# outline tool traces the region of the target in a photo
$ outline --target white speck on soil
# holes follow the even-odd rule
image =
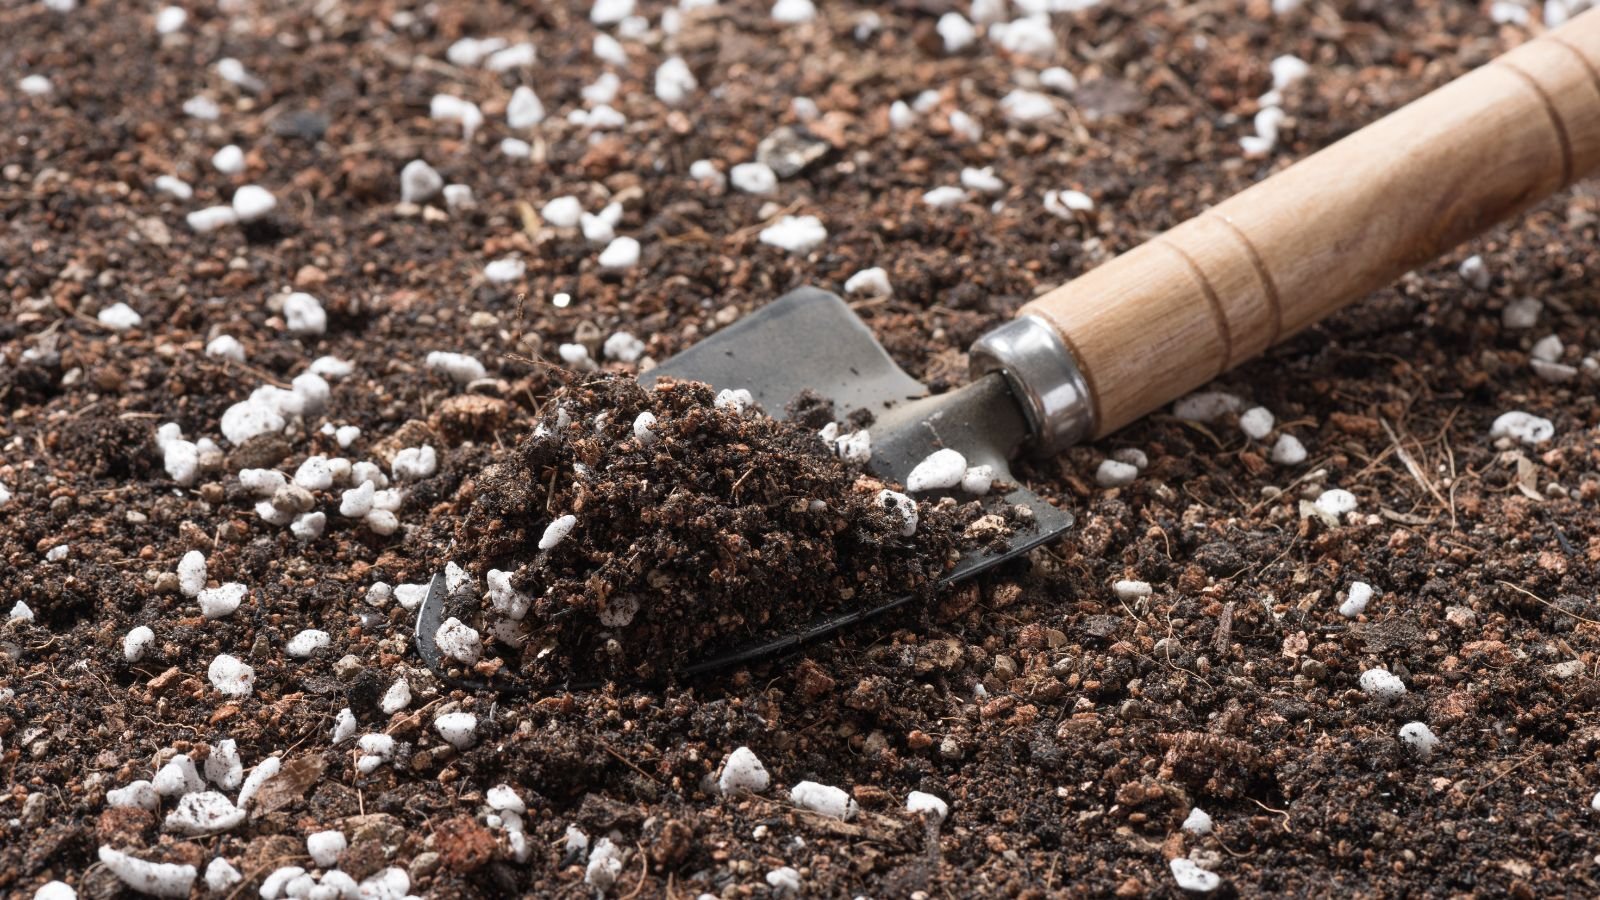
[[[1181,857],[1172,859],[1169,863],[1169,868],[1178,887],[1183,890],[1196,893],[1208,893],[1219,887],[1221,883],[1220,877],[1214,873],[1202,868],[1197,864],[1186,858]]]
[[[213,620],[224,618],[235,612],[243,602],[248,590],[245,585],[235,582],[227,582],[215,588],[201,590],[196,596],[200,611],[206,619]]]
[[[925,812],[932,814],[937,821],[942,822],[948,817],[948,805],[946,801],[935,795],[919,791],[910,791],[906,800],[906,810],[914,815]]]
[[[730,753],[725,760],[718,781],[718,789],[722,794],[727,795],[742,790],[758,793],[764,792],[770,786],[770,775],[756,754],[747,747],[741,746]]]
[[[1212,831],[1214,824],[1212,817],[1200,807],[1193,807],[1181,825],[1181,830],[1197,835],[1203,835],[1208,834]]]
[[[1113,584],[1113,591],[1120,601],[1131,602],[1146,598],[1153,594],[1153,587],[1148,583],[1143,581],[1129,580],[1119,580]]]
[[[1139,471],[1136,466],[1112,459],[1106,459],[1100,463],[1095,475],[1096,482],[1100,487],[1113,488],[1130,484],[1137,478]]]
[[[951,488],[960,485],[967,470],[967,461],[961,453],[952,449],[946,448],[936,451],[917,464],[908,475],[905,482],[907,490],[914,493],[918,492]]]
[[[1272,413],[1264,407],[1257,406],[1252,408],[1240,415],[1239,422],[1240,429],[1250,438],[1254,440],[1262,440],[1270,434],[1275,424],[1275,419]]]
[[[761,230],[758,237],[761,243],[776,247],[797,254],[807,254],[821,246],[828,236],[828,232],[819,219],[814,216],[789,216],[785,215],[773,224]]]
[[[1440,741],[1426,723],[1415,721],[1406,724],[1399,729],[1399,737],[1404,744],[1419,757],[1424,760],[1429,759],[1435,751]]]
[[[478,717],[470,713],[462,712],[454,712],[439,716],[434,721],[434,726],[439,736],[458,750],[463,750],[471,746],[475,738]]]
[[[1323,491],[1314,502],[1316,509],[1324,515],[1332,519],[1337,520],[1344,515],[1357,509],[1359,500],[1350,492],[1344,489],[1334,488]]]
[[[252,693],[255,676],[253,668],[235,657],[227,654],[219,654],[208,666],[208,678],[213,687],[225,696],[234,697],[248,696]]]
[[[155,642],[155,636],[153,630],[147,626],[140,625],[131,629],[125,637],[123,643],[123,649],[125,660],[131,663],[140,661]]]
[[[886,489],[880,491],[877,496],[877,503],[901,521],[900,535],[909,537],[915,533],[918,523],[918,512],[915,501],[905,494]]]
[[[1339,614],[1346,618],[1356,618],[1364,613],[1375,592],[1371,585],[1358,581],[1352,583],[1348,591],[1347,598],[1339,607]]]
[[[1528,445],[1536,445],[1554,437],[1554,425],[1550,420],[1522,411],[1509,411],[1496,418],[1490,429],[1490,438],[1509,437]]]
[[[1360,676],[1358,682],[1362,691],[1372,698],[1385,702],[1391,702],[1407,694],[1407,688],[1401,679],[1384,669],[1369,669]]]
[[[100,863],[123,883],[136,891],[158,897],[175,898],[188,897],[198,873],[194,866],[168,863],[155,863],[142,860],[107,846],[102,846],[97,850]]]
[[[857,802],[843,789],[810,781],[802,781],[791,788],[790,799],[794,804],[803,808],[823,815],[842,820],[848,820],[854,816],[858,810]]]
[[[1307,459],[1307,452],[1300,440],[1292,435],[1285,433],[1279,436],[1270,453],[1270,458],[1274,463],[1285,466],[1292,466],[1302,464]]]

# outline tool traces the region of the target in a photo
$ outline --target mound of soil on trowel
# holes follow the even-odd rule
[[[542,423],[478,476],[471,511],[458,530],[459,560],[489,578],[481,624],[495,634],[521,643],[521,674],[538,685],[662,675],[755,641],[772,639],[821,617],[907,594],[927,593],[957,559],[965,521],[978,511],[950,503],[919,503],[916,531],[905,535],[906,519],[880,493],[890,486],[837,459],[811,428],[717,402],[704,384],[666,382],[648,391],[630,379],[608,378],[562,389],[552,400]],[[548,528],[566,516],[576,517],[569,533],[552,547]],[[656,417],[642,435],[635,423],[644,412]]]

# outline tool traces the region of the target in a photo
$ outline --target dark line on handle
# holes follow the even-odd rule
[[[1591,61],[1589,57],[1580,50],[1562,38],[1554,34],[1546,34],[1544,39],[1566,50],[1576,57],[1588,73],[1596,89],[1597,94],[1600,94],[1600,66]]]
[[[1560,186],[1564,187],[1572,183],[1574,166],[1570,139],[1564,122],[1557,108],[1542,86],[1528,73],[1503,58],[1498,61],[1506,70],[1515,74],[1532,90],[1544,105],[1556,133],[1562,155],[1562,173]]]
[[[1268,343],[1269,347],[1277,343],[1283,331],[1284,319],[1279,292],[1272,277],[1256,247],[1244,232],[1227,216],[1213,211],[1208,214],[1215,220],[1223,224],[1242,244],[1261,283],[1268,302],[1272,321],[1272,330]]]
[[[1211,377],[1215,378],[1228,370],[1233,360],[1233,341],[1230,328],[1219,296],[1202,270],[1186,252],[1165,236],[1154,238],[1152,243],[1165,247],[1177,255],[1188,269],[1190,275],[1202,292],[1210,308],[1223,345],[1224,357],[1219,368]]]

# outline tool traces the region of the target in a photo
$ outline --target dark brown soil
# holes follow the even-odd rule
[[[647,391],[628,378],[585,381],[553,394],[539,428],[475,476],[470,511],[457,528],[458,559],[480,577],[493,569],[511,573],[510,585],[532,603],[515,628],[523,646],[521,672],[536,684],[653,678],[798,629],[813,620],[910,594],[930,595],[940,575],[954,564],[963,521],[955,512],[922,502],[914,535],[902,535],[902,521],[878,499],[885,485],[838,459],[809,427],[714,405],[714,391],[701,384],[663,382]],[[463,615],[486,633],[508,617],[481,605],[474,591]],[[547,525],[569,513],[577,523],[566,539],[547,551],[538,548]],[[654,416],[649,444],[637,437],[634,422],[645,412]]]
[[[616,897],[765,896],[767,871],[792,865],[813,897],[1176,896],[1168,860],[1195,855],[1238,896],[1600,896],[1600,722],[1600,407],[1585,359],[1600,348],[1600,191],[1586,181],[1220,380],[1309,448],[1305,465],[1281,468],[1227,420],[1200,425],[1157,414],[1098,444],[1018,468],[1019,480],[1079,516],[1070,537],[1033,555],[1031,571],[999,574],[793,656],[667,688],[616,685],[512,700],[452,689],[429,674],[410,649],[412,613],[364,602],[375,582],[421,584],[447,562],[478,471],[532,426],[553,392],[556,345],[630,331],[660,360],[795,286],[838,288],[860,268],[884,266],[896,293],[856,305],[902,366],[939,388],[960,382],[967,343],[1030,299],[1523,41],[1539,26],[1495,25],[1481,3],[1330,0],[1274,16],[1268,2],[1119,2],[1052,18],[1056,58],[1081,84],[1045,125],[1008,125],[997,103],[1046,64],[998,52],[988,39],[946,56],[935,29],[941,0],[874,5],[881,29],[855,37],[865,5],[825,2],[818,22],[780,26],[761,2],[689,13],[675,39],[629,41],[625,67],[596,60],[588,4],[335,2],[193,6],[180,34],[156,36],[153,5],[87,0],[67,16],[30,2],[0,4],[0,466],[0,616],[25,600],[35,620],[0,625],[0,893],[24,897],[54,878],[93,898],[119,894],[98,847],[203,866],[220,854],[246,874],[245,897],[277,866],[306,864],[305,835],[337,827],[352,841],[341,867],[358,878],[397,864],[427,896],[586,896],[583,856],[563,849],[569,824],[625,850]],[[223,449],[290,472],[314,452],[375,461],[401,430],[437,447],[439,472],[409,486],[398,533],[385,538],[335,514],[314,542],[259,520],[237,483],[238,458],[179,488],[153,446],[161,423],[219,440],[218,417],[264,382],[286,384],[322,354],[352,361],[325,410],[267,446]],[[163,832],[160,815],[108,811],[106,792],[151,776],[174,750],[201,758],[229,738],[248,768],[277,753],[286,771],[250,822],[203,840]],[[828,153],[765,199],[688,177],[691,162],[743,163],[778,125],[799,124],[793,98],[813,100]],[[542,203],[565,193],[624,206],[618,230],[642,241],[640,265],[606,272],[582,237],[537,222]],[[1286,90],[1279,146],[1263,160],[1239,152],[1278,54],[1310,61],[1311,76]],[[275,192],[278,210],[250,228],[191,234],[183,216],[253,181]],[[398,171],[419,156],[477,195],[473,212],[398,208]],[[457,37],[494,35],[537,43],[536,66],[503,74],[442,63]],[[177,561],[200,549],[212,580],[249,586],[244,607],[213,622],[177,591]],[[529,162],[499,156],[510,89],[528,82],[551,111]],[[625,128],[593,135],[565,118],[608,67],[618,71]],[[397,741],[391,761],[366,774],[330,734],[341,709]],[[804,779],[852,790],[863,815],[844,824],[794,809],[786,790]],[[721,797],[712,777],[739,745],[759,754],[775,783],[764,795]],[[830,237],[808,256],[759,243],[760,228],[781,213],[818,215]],[[526,861],[487,817],[486,791],[511,783],[528,805]],[[316,294],[330,313],[326,335],[290,335],[272,301],[290,287]],[[675,51],[701,82],[690,104],[669,110],[651,94],[656,66]],[[1534,448],[1488,437],[1494,418],[1516,408],[1550,418],[1556,436]],[[990,165],[1005,192],[934,209],[920,195]],[[479,101],[487,119],[474,140],[426,115],[436,92]],[[1112,491],[1094,487],[1098,462],[1125,447],[1150,457],[1137,482]],[[468,390],[423,364],[433,349],[474,353],[490,371]],[[1553,332],[1579,377],[1553,384],[1529,370],[1532,343]],[[224,652],[255,667],[252,695],[220,696],[206,670]],[[1332,527],[1300,503],[1335,485],[1356,494],[1357,513]],[[1369,700],[1356,685],[1374,665],[1400,675],[1409,692],[1392,705]],[[476,742],[460,752],[438,737],[433,718],[456,710],[477,715]],[[902,811],[908,790],[939,794],[951,815],[937,831]],[[1042,211],[1042,192],[1084,190],[1097,209],[1068,221]],[[1397,730],[1424,721],[1442,740],[1431,760],[1406,754]],[[1380,590],[1360,619],[1339,616],[1339,597],[1358,579]],[[219,58],[236,58],[267,87],[250,95],[214,74]],[[1529,296],[1545,304],[1535,329],[1505,328],[1505,306]],[[483,265],[514,252],[528,264],[519,283],[487,283]],[[889,105],[935,91],[913,128],[890,129]],[[307,660],[283,650],[303,628],[326,630],[332,646]],[[118,301],[144,316],[140,328],[115,334],[95,318]],[[245,149],[245,173],[222,176],[209,158],[229,142]],[[204,91],[223,109],[215,123],[184,116],[181,103]],[[127,662],[122,639],[141,624],[157,636],[143,660]],[[183,176],[196,196],[180,203],[151,187],[159,174]],[[242,342],[244,365],[203,353],[220,333]],[[54,97],[27,97],[14,85],[33,72],[52,79]],[[378,699],[403,676],[414,700],[387,714]],[[1179,830],[1191,805],[1217,821],[1206,837]],[[1481,254],[1488,286],[1465,284],[1456,266]],[[956,109],[984,126],[975,143],[951,134]],[[323,422],[363,429],[348,449],[321,433]],[[1148,581],[1149,597],[1119,600],[1117,579]]]

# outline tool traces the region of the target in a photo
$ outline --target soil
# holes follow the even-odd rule
[[[812,621],[911,594],[930,596],[940,576],[956,563],[966,520],[976,518],[978,503],[967,504],[967,515],[923,501],[913,535],[903,535],[903,519],[879,498],[888,486],[835,456],[810,427],[715,403],[716,393],[703,384],[663,382],[648,391],[627,377],[581,381],[552,395],[541,424],[474,476],[468,512],[457,518],[457,559],[479,578],[496,569],[510,573],[509,587],[523,595],[485,606],[481,586],[463,593],[462,614],[487,634],[510,628],[514,642],[525,646],[519,671],[533,683],[547,686],[620,678],[646,681],[800,629]],[[545,529],[569,510],[577,522],[567,537],[550,549],[539,549]],[[647,413],[649,443],[641,441],[634,423]]]
[[[1052,17],[1056,57],[1080,82],[1053,123],[1007,125],[998,100],[1045,65],[977,44],[946,56],[936,30],[941,0],[874,6],[881,27],[855,35],[866,7],[830,3],[807,25],[775,24],[763,3],[686,13],[678,36],[629,41],[626,66],[596,60],[587,4],[333,2],[192,10],[178,34],[157,36],[153,8],[89,1],[67,15],[30,2],[1,10],[0,167],[0,483],[15,495],[0,511],[0,612],[24,600],[36,618],[0,627],[0,892],[22,896],[57,878],[96,898],[120,893],[97,847],[198,865],[226,856],[256,886],[279,865],[308,865],[305,835],[338,827],[352,842],[339,866],[358,879],[391,864],[410,869],[412,891],[430,896],[587,896],[583,855],[564,850],[569,825],[623,849],[619,897],[766,896],[768,871],[792,865],[810,896],[1175,896],[1168,860],[1187,855],[1221,876],[1219,893],[1252,896],[1597,895],[1600,624],[1600,408],[1584,358],[1599,348],[1600,192],[1585,182],[1222,378],[1217,386],[1268,408],[1311,452],[1305,465],[1279,468],[1227,419],[1201,425],[1158,413],[1097,444],[1017,468],[1018,479],[1079,517],[1072,535],[1033,554],[1030,571],[999,573],[793,656],[662,688],[624,683],[513,700],[443,686],[411,651],[411,613],[365,602],[373,583],[422,584],[450,557],[475,474],[532,426],[554,390],[558,344],[631,331],[660,360],[789,289],[884,266],[896,293],[855,304],[901,365],[938,389],[961,381],[966,343],[1031,298],[1527,39],[1539,26],[1495,25],[1477,3],[1318,2],[1278,16],[1264,0],[1173,5],[1135,0]],[[438,472],[408,485],[399,532],[386,538],[336,514],[311,542],[259,519],[233,473],[249,464],[291,472],[311,453],[381,461],[419,434],[439,451]],[[285,767],[245,824],[203,839],[165,833],[156,814],[108,808],[106,793],[229,738],[248,768],[276,753]],[[323,411],[175,486],[153,441],[163,422],[217,440],[220,414],[264,383],[286,384],[322,354],[353,362]],[[801,124],[793,98],[811,99],[827,152],[762,198],[689,178],[692,161],[745,162],[776,127]],[[617,231],[641,240],[640,264],[604,271],[580,234],[542,226],[536,210],[563,193],[624,207]],[[1238,150],[1283,53],[1310,61],[1310,77],[1286,89],[1279,145],[1261,160]],[[191,234],[183,217],[248,182],[273,190],[278,209],[250,227]],[[398,170],[419,155],[477,195],[471,211],[398,205]],[[238,613],[207,621],[178,589],[177,560],[200,549],[212,580],[249,586]],[[494,35],[536,43],[538,64],[504,73],[444,63],[452,41]],[[527,81],[551,111],[526,162],[499,155],[510,88]],[[585,85],[615,68],[624,128],[593,134],[566,119]],[[397,742],[391,761],[363,775],[353,746],[329,740],[343,708]],[[761,244],[760,227],[782,213],[818,215],[830,236],[808,256]],[[713,775],[739,745],[759,755],[775,782],[765,794],[721,796]],[[863,812],[844,823],[794,808],[786,791],[804,779],[849,789]],[[506,782],[527,802],[525,861],[488,817],[487,791]],[[920,195],[986,165],[1007,184],[1002,194],[935,209]],[[1516,408],[1550,418],[1555,437],[1533,448],[1488,436],[1495,417]],[[280,298],[290,288],[314,293],[330,314],[325,335],[285,331]],[[678,110],[652,96],[655,67],[676,51],[701,84]],[[480,102],[487,120],[474,139],[426,114],[437,92]],[[208,683],[208,665],[226,652],[254,667],[254,692],[227,698]],[[1533,342],[1556,333],[1578,377],[1550,383],[1529,368]],[[1133,485],[1095,488],[1098,462],[1125,447],[1150,458]],[[488,376],[465,387],[423,363],[434,349],[475,354]],[[1352,491],[1359,508],[1334,525],[1300,505],[1330,486]],[[1096,209],[1068,220],[1043,212],[1040,194],[1067,187],[1087,192]],[[1357,678],[1377,666],[1399,675],[1409,692],[1391,704],[1366,697]],[[432,727],[438,714],[475,713],[475,741],[458,751]],[[1442,742],[1430,759],[1407,753],[1397,730],[1425,721]],[[942,826],[902,811],[911,789],[949,801]],[[219,58],[235,58],[266,87],[250,94],[214,74]],[[1534,329],[1506,328],[1505,306],[1531,296],[1544,304]],[[483,265],[514,253],[528,266],[518,283],[487,282]],[[305,628],[326,630],[332,646],[304,660],[284,649]],[[120,301],[144,317],[139,328],[114,333],[95,316]],[[1355,580],[1380,592],[1356,620],[1337,610]],[[890,129],[888,107],[927,92],[913,128]],[[216,173],[210,156],[229,142],[245,149],[244,173]],[[223,108],[215,123],[184,116],[180,105],[203,92]],[[144,658],[127,662],[122,639],[140,624],[156,633]],[[203,352],[221,333],[242,342],[244,364]],[[387,714],[378,699],[403,676],[413,701]],[[189,202],[153,190],[162,173],[196,186]],[[1217,821],[1204,837],[1179,829],[1193,805]],[[955,109],[983,124],[977,142],[951,134]],[[23,73],[48,75],[53,97],[13,89]],[[1490,277],[1478,288],[1456,273],[1476,253]],[[324,422],[363,429],[348,449],[321,431]],[[1119,600],[1118,579],[1148,581],[1151,595]]]

